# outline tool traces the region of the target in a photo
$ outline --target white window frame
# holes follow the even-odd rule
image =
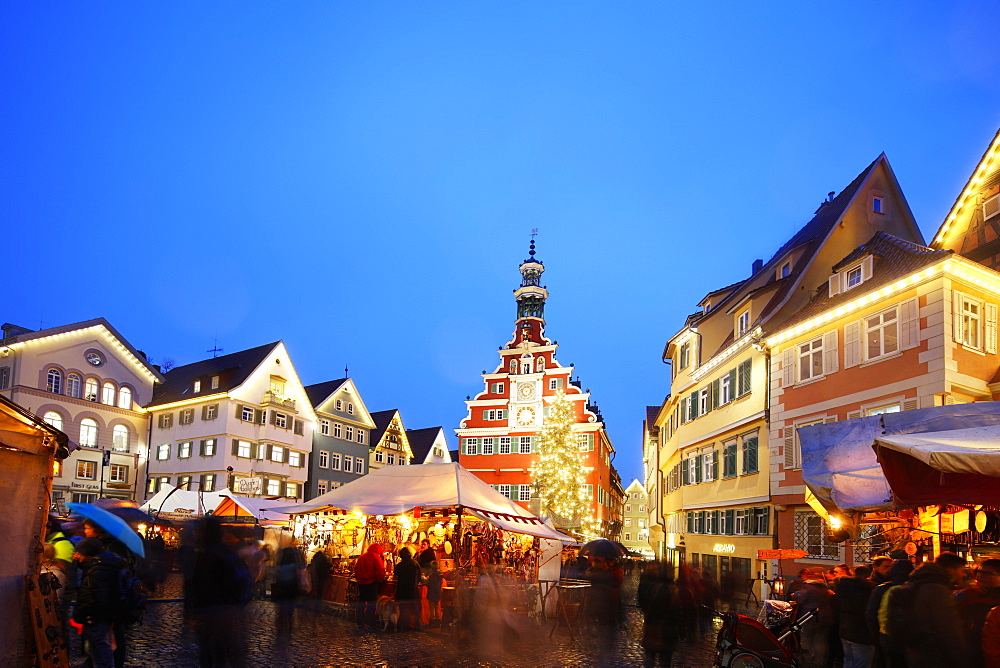
[[[499,454],[510,454],[512,446],[512,437],[499,437],[499,448],[498,450]]]
[[[77,462],[76,479],[87,480],[96,480],[97,462],[88,460],[78,460]]]
[[[186,458],[190,458],[192,449],[192,441],[183,441],[178,444],[178,458],[181,459]]]
[[[213,439],[205,439],[204,445],[204,449],[205,453],[204,456],[209,457],[214,456],[216,451],[216,441],[213,437]]]
[[[863,273],[861,265],[859,264],[843,271],[844,280],[844,292],[858,286],[863,282]]]
[[[302,467],[303,462],[304,453],[297,451],[289,449],[287,455],[287,464],[292,467]]]
[[[63,418],[61,414],[55,411],[49,411],[44,414],[43,419],[44,422],[57,429],[62,430],[63,424]]]
[[[359,474],[364,474],[365,470],[365,459],[359,457],[355,459],[354,473]]]
[[[354,413],[354,407],[353,403],[348,403],[347,406],[347,413],[353,415]]]
[[[519,436],[518,439],[518,454],[531,454],[531,436]]]
[[[983,219],[987,220],[1000,214],[1000,194],[997,194],[985,199],[982,204]]]
[[[267,482],[267,486],[265,491],[265,495],[270,496],[280,496],[281,488],[281,481],[278,479],[269,479]]]
[[[956,315],[956,341],[965,347],[979,351],[983,350],[984,301],[964,293],[956,291],[955,295]]]
[[[318,480],[317,483],[317,495],[325,494],[328,490],[328,484],[326,480]]]
[[[193,393],[199,393],[201,390],[201,381],[196,379],[193,383]]]
[[[254,408],[247,406],[243,406],[241,412],[241,420],[248,422],[254,422]]]
[[[243,440],[238,440],[237,453],[237,457],[244,458],[250,458],[252,454],[252,446],[251,442]]]
[[[344,431],[344,440],[349,441],[354,441],[354,429],[351,425],[346,425]]]
[[[343,403],[341,399],[337,399],[335,402],[335,409],[338,411],[342,411]]]
[[[475,438],[468,438],[464,439],[465,450],[464,454],[469,455],[475,455],[479,454],[479,438],[477,437]]]
[[[288,428],[288,418],[285,414],[276,412],[274,415],[274,425],[275,427],[284,429]]]
[[[863,410],[865,416],[881,415],[883,414],[900,412],[902,408],[901,402],[896,401],[874,406],[865,407]]]
[[[394,465],[396,461],[396,458],[394,453],[387,453],[387,459],[386,463],[389,465]]]
[[[285,482],[285,498],[298,498],[300,490],[299,489],[300,483],[294,482]]]
[[[517,501],[526,502],[530,502],[531,498],[531,489],[530,485],[526,484],[522,484],[519,486],[518,497]]]
[[[490,384],[490,393],[495,394],[500,394],[504,393],[505,389],[505,384],[501,382],[495,382]]]
[[[481,454],[488,455],[494,454],[495,437],[483,437],[481,440]]]
[[[875,213],[885,215],[884,203],[885,205],[884,197],[879,195],[872,195],[872,212]]]
[[[285,455],[285,450],[283,446],[271,445],[271,454],[270,461],[278,463],[284,463]]]
[[[364,444],[366,439],[365,434],[367,433],[362,429],[358,427],[356,434],[356,442],[360,444]]]
[[[66,378],[66,395],[75,398],[80,398],[81,394],[81,377],[75,373],[69,373]],[[130,408],[130,406],[121,406],[124,408]],[[0,385],[0,389],[4,389],[4,386]]]
[[[737,315],[736,338],[740,338],[749,332],[751,323],[750,318],[750,309],[748,308]]]
[[[84,399],[93,402],[98,402],[99,382],[94,378],[87,378],[84,383]]]
[[[719,401],[721,405],[728,403],[733,399],[732,385],[730,376],[728,373],[720,378],[720,396]]]
[[[110,464],[109,481],[116,483],[128,483],[128,466],[120,464]]]
[[[334,438],[342,438],[342,425],[339,423],[333,423],[333,434]]]
[[[342,470],[342,458],[341,454],[336,452],[332,452],[330,456],[330,469],[336,471]]]
[[[116,392],[116,388],[113,382],[107,381],[102,386],[101,403],[111,406],[115,406]]]
[[[63,378],[62,372],[56,368],[51,368],[47,371],[46,382],[46,388],[48,392],[61,395]]]
[[[329,467],[329,451],[321,450],[318,455],[318,467],[324,469]]]
[[[498,490],[501,494],[509,499],[511,496],[511,484],[498,484]]]
[[[385,459],[385,452],[381,449],[377,449],[375,453],[375,459],[376,463],[384,463]]]
[[[97,447],[99,432],[99,428],[96,422],[92,419],[88,418],[84,418],[81,422],[80,429],[80,434],[79,445],[83,447]]]
[[[320,419],[320,431],[321,435],[330,435],[330,421],[325,419]]]
[[[901,339],[899,306],[896,305],[887,309],[866,316],[862,319],[863,325],[863,331],[862,344],[866,361],[881,359],[895,354],[901,351]],[[879,354],[871,355],[871,347],[872,333],[878,331],[885,331],[891,326],[895,328],[895,348],[891,350],[886,350],[884,334],[878,337],[879,345]],[[880,324],[874,327],[870,327],[870,322],[876,318],[880,319]],[[891,314],[891,320],[885,319]]]
[[[713,457],[714,450],[710,449],[706,449],[701,452],[702,458],[702,482],[712,482],[715,478],[713,474],[714,466],[714,455]]]
[[[551,378],[549,384],[549,390],[558,390],[563,388],[563,378]]]
[[[804,382],[825,376],[824,359],[824,355],[825,351],[823,346],[824,338],[821,336],[814,339],[797,344],[795,350],[796,362],[798,369],[798,382]],[[812,373],[813,367],[817,357],[819,360],[819,372]],[[808,350],[804,353],[803,349],[808,346]]]
[[[790,275],[791,271],[791,261],[786,261],[779,266],[777,270],[776,277],[778,279],[780,279]]]

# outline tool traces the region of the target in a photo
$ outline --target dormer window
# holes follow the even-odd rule
[[[872,255],[867,255],[859,261],[852,264],[832,275],[829,280],[829,296],[833,296],[845,292],[858,286],[872,278],[874,259]]]
[[[746,334],[750,328],[750,310],[748,309],[737,315],[737,337],[740,337]]]
[[[680,346],[678,358],[678,369],[684,369],[690,364],[690,343],[686,342]]]
[[[211,389],[218,389],[219,385],[219,376],[212,376],[211,381]]]
[[[708,314],[711,310],[711,303],[706,301],[703,305],[703,313]]]
[[[193,393],[197,393],[201,391],[201,381],[199,380],[195,380],[193,384]]]
[[[791,272],[791,261],[787,261],[780,265],[777,271],[777,279],[780,279],[789,276]]]
[[[844,273],[845,290],[852,288],[858,285],[862,282],[862,270],[860,264]]]
[[[885,214],[883,197],[877,195],[872,197],[872,210],[874,213]]]

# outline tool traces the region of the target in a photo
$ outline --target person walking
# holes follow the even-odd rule
[[[980,564],[975,575],[976,586],[960,590],[955,596],[964,631],[969,644],[971,668],[981,668],[984,664],[983,645],[983,628],[987,615],[993,607],[1000,606],[1000,559],[987,559]]]
[[[884,555],[875,557],[872,561],[872,574],[870,579],[876,586],[888,581],[888,573],[893,563],[893,558]]]
[[[412,557],[410,550],[404,547],[398,553],[400,561],[394,566],[394,577],[396,584],[395,599],[399,605],[402,628],[406,630],[420,630],[421,624],[419,604],[420,602],[418,584],[422,575],[418,564]]]
[[[804,581],[802,586],[794,595],[794,599],[799,603],[800,616],[812,610],[817,614],[803,625],[801,631],[801,642],[808,664],[820,668],[825,668],[828,664],[830,631],[835,621],[831,601],[831,592],[821,575]]]
[[[888,579],[874,588],[870,595],[865,611],[865,621],[870,633],[876,642],[873,664],[880,667],[891,668],[905,668],[906,664],[902,644],[887,634],[879,618],[881,603],[887,592],[893,587],[903,585],[915,566],[906,559],[894,560],[886,575]]]
[[[431,562],[427,568],[426,577],[427,597],[430,615],[430,622],[431,626],[441,626],[441,618],[440,601],[442,596],[443,582],[443,577],[439,568],[439,562],[435,560]]]
[[[358,627],[374,626],[376,619],[376,602],[378,597],[380,585],[386,580],[386,572],[383,557],[383,549],[378,543],[371,543],[365,553],[356,560],[354,567],[354,575],[358,590],[358,600],[356,614]]]
[[[326,554],[323,550],[318,550],[313,555],[309,565],[310,577],[313,598],[319,602],[323,601],[326,586],[330,576],[330,561]]]
[[[662,667],[669,668],[678,642],[677,595],[672,564],[660,564],[653,562],[646,564],[637,589],[637,603],[643,615],[643,633],[641,643],[644,650],[644,665],[648,668],[654,668],[658,659]]]
[[[275,582],[272,586],[272,599],[277,603],[276,626],[276,635],[280,644],[286,645],[290,642],[294,621],[294,612],[297,599],[303,594],[308,593],[308,589],[302,584],[308,582],[303,555],[297,547],[297,541],[293,539],[290,544],[281,550],[278,556]]]
[[[103,542],[95,537],[88,537],[78,544],[73,558],[79,563],[82,574],[73,619],[78,624],[83,625],[83,639],[88,668],[115,668],[114,645],[114,624],[119,585],[119,574],[126,564],[124,559],[105,550]]]
[[[865,613],[868,601],[875,585],[869,578],[870,572],[868,566],[857,566],[853,577],[842,577],[838,580],[836,593],[832,601],[838,624],[839,639],[843,648],[843,668],[869,668],[873,660],[875,648],[875,641],[865,621]]]

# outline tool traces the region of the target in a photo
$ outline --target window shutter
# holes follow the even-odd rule
[[[838,371],[838,332],[836,329],[830,332],[824,333],[823,338],[824,374],[830,374]]]
[[[918,408],[919,404],[919,400],[915,398],[913,399],[907,399],[902,402],[902,410],[906,411],[909,410],[914,410]]]
[[[694,458],[694,465],[695,471],[694,482],[699,483],[703,481],[703,455],[696,455]]]
[[[689,467],[687,464],[686,460],[681,462],[680,468],[681,474],[681,485],[686,485],[690,484],[689,477]]]
[[[236,407],[236,418],[241,420],[242,418],[243,410],[244,406],[242,405],[237,404]]]
[[[199,477],[199,491],[203,491],[205,490],[206,482],[206,474],[201,474]]]
[[[761,507],[760,522],[757,528],[759,535],[769,535],[769,527],[770,507]]]
[[[828,283],[830,297],[837,295],[840,291],[840,274],[835,273],[830,276]]]
[[[250,459],[260,459],[259,454],[259,444],[255,443],[251,443],[250,450]]]
[[[201,440],[199,444],[199,452],[200,456],[204,456],[206,455],[205,448],[205,440]]]
[[[784,431],[785,436],[784,441],[784,465],[785,469],[792,469],[796,468],[796,460],[794,431],[794,427],[786,427]]]
[[[860,329],[861,325],[860,321],[845,324],[845,336],[844,365],[845,369],[856,366],[860,363]]]
[[[836,416],[832,416],[830,417],[826,417],[824,421],[827,424],[837,422],[837,418]]]
[[[270,419],[269,421],[271,425],[276,425],[276,415],[277,415],[276,411],[270,411]]]
[[[270,460],[272,459],[273,449],[273,445],[269,443],[267,444],[266,445],[266,453],[264,457],[264,459]]]
[[[293,432],[297,435],[303,435],[303,421],[295,419],[293,425]]]
[[[592,433],[587,434],[588,451],[593,451],[595,446],[594,443],[595,435]]]
[[[699,407],[698,404],[698,392],[696,391],[691,393],[689,400],[690,402],[690,414],[692,419],[698,417],[699,413],[698,412]]]
[[[862,282],[869,280],[873,274],[873,256],[869,255],[862,259],[861,270],[862,275],[861,278]]]
[[[734,535],[734,509],[728,509],[725,511],[726,524],[726,528],[725,535]]]
[[[712,455],[712,476],[716,481],[719,477],[719,454],[718,450],[713,450]]]
[[[957,343],[965,340],[964,324],[962,317],[962,305],[963,295],[956,291],[953,294],[953,303],[954,339]]]
[[[202,405],[201,418],[203,420],[207,420],[207,412],[208,406],[207,405],[203,406]]]
[[[852,411],[847,413],[847,418],[848,420],[852,419],[856,419],[861,417],[861,412],[859,411]]]
[[[992,354],[997,353],[997,332],[998,308],[997,304],[986,303],[984,307],[985,315],[985,328],[984,332],[985,352]]]
[[[710,386],[710,405],[712,409],[718,408],[720,404],[720,388],[721,380],[717,378]]]
[[[511,488],[510,497],[511,499],[516,501],[518,498],[518,493],[520,485],[513,484],[509,487]]]
[[[234,455],[238,455],[239,449],[239,440],[237,439],[233,439],[232,444],[232,454]]]
[[[905,350],[919,345],[919,331],[918,300],[915,298],[903,302],[900,306],[900,348]]]
[[[283,480],[283,481],[280,482],[279,487],[279,496],[286,496],[287,494],[287,482]]]
[[[737,396],[737,369],[735,368],[729,371],[729,377],[730,399],[731,400]]]
[[[793,385],[795,381],[795,348],[791,347],[783,351],[782,356],[783,387],[789,387]]]
[[[538,453],[539,449],[538,442],[538,436],[531,436],[530,447],[530,451],[533,453]]]

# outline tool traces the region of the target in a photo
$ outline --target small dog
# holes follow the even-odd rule
[[[387,631],[391,625],[394,631],[398,631],[401,614],[400,608],[398,603],[390,597],[382,595],[378,598],[376,604],[376,611],[379,619],[383,625],[382,631]]]

